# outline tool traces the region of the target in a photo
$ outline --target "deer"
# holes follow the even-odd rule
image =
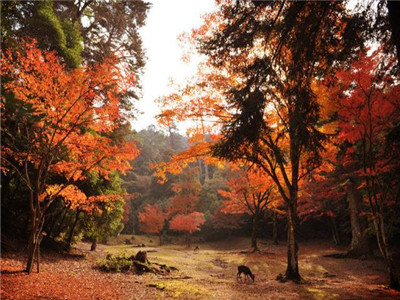
[[[241,274],[244,273],[245,275],[245,279],[249,277],[251,277],[254,283],[254,281],[255,275],[252,273],[249,267],[243,265],[239,265],[241,266],[238,266],[238,270],[237,277],[239,279],[241,279]]]
[[[196,246],[193,251],[194,253],[199,252],[200,248],[199,246]]]

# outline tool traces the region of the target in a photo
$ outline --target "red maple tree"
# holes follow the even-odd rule
[[[180,174],[179,181],[174,183],[172,186],[172,190],[176,195],[170,198],[170,204],[167,209],[169,215],[173,216],[176,214],[187,214],[192,212],[196,210],[197,205],[199,198],[199,193],[201,189],[201,186],[197,175],[198,171],[196,168],[190,169],[188,168],[184,173]]]
[[[193,213],[185,214],[178,214],[173,217],[170,222],[170,229],[177,231],[185,232],[187,235],[187,239],[188,247],[190,247],[190,236],[188,235],[192,234],[197,231],[200,231],[200,227],[205,223],[204,214],[200,212],[191,212]]]
[[[147,233],[152,233],[159,234],[160,247],[162,243],[162,236],[161,238],[163,227],[164,229],[165,222],[167,218],[167,214],[163,212],[161,208],[157,204],[151,205],[147,204],[144,209],[144,211],[138,214],[138,218],[140,223],[140,229]]]
[[[336,92],[340,101],[339,115],[340,127],[339,139],[350,144],[346,152],[346,164],[352,166],[355,170],[352,175],[362,180],[357,189],[364,191],[366,200],[369,206],[379,248],[389,271],[391,286],[398,289],[400,288],[399,276],[395,273],[386,234],[385,210],[396,202],[396,196],[391,192],[394,186],[398,184],[396,176],[389,175],[399,169],[399,161],[396,156],[395,152],[391,153],[387,150],[391,148],[386,138],[397,128],[400,117],[400,85],[397,78],[391,72],[396,64],[396,58],[392,55],[388,55],[383,50],[379,49],[369,55],[364,52],[360,53],[359,58],[348,70],[343,70],[337,74],[337,79],[340,89]]]
[[[30,192],[29,202],[31,213],[31,231],[29,243],[29,256],[26,271],[31,272],[33,261],[36,253],[39,268],[39,243],[46,212],[58,196],[71,201],[71,208],[80,207],[88,211],[94,208],[95,201],[110,201],[114,195],[102,195],[87,197],[79,188],[79,182],[86,179],[88,172],[94,172],[106,178],[111,171],[118,170],[123,173],[131,167],[128,161],[135,158],[138,153],[135,143],[123,141],[116,142],[110,138],[110,134],[124,122],[119,106],[121,96],[132,87],[133,77],[127,74],[116,65],[113,57],[91,67],[84,67],[76,69],[67,69],[59,60],[54,52],[42,51],[37,48],[35,41],[18,43],[1,54],[1,77],[5,79],[2,86],[2,122],[7,125],[2,128],[2,134],[6,143],[2,145],[2,171],[7,172],[11,169],[18,174]],[[60,181],[51,180],[55,175],[64,179]],[[15,128],[16,135],[10,132],[10,128]]]
[[[234,176],[231,176],[227,181],[227,191],[223,190],[218,191],[221,196],[226,199],[223,203],[222,212],[232,214],[243,214],[243,213],[251,215],[253,220],[252,239],[251,240],[253,251],[258,251],[257,241],[258,223],[263,216],[267,209],[277,209],[279,203],[274,186],[273,180],[265,173],[260,170],[249,170],[239,169],[234,171]]]

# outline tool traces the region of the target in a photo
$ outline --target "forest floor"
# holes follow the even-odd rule
[[[286,248],[284,244],[274,245],[267,241],[261,241],[261,252],[251,254],[241,253],[250,242],[244,238],[233,238],[228,241],[200,244],[200,251],[196,253],[184,246],[168,245],[161,247],[138,248],[131,245],[99,245],[96,252],[89,252],[90,244],[79,243],[70,255],[51,253],[43,254],[40,273],[27,274],[23,272],[24,257],[15,253],[2,253],[1,266],[1,299],[185,299],[351,299],[400,299],[400,293],[386,287],[388,280],[382,260],[378,258],[365,260],[328,258],[323,256],[345,250],[332,247],[328,241],[300,243],[300,254],[299,267],[305,283],[297,284],[290,282],[282,283],[276,280],[276,276],[285,271],[286,259]],[[167,275],[159,275],[148,273],[141,276],[130,273],[104,273],[92,267],[109,253],[117,254],[121,253],[132,254],[144,249],[148,251],[148,257],[151,262],[163,263],[180,269]],[[249,266],[256,275],[255,281],[237,281],[236,277],[237,267],[240,263]]]

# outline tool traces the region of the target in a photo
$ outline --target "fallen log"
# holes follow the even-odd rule
[[[144,272],[159,273],[163,273],[158,269],[156,268],[151,266],[151,264],[149,265],[145,263],[143,263],[139,261],[134,261],[133,264],[135,268],[135,273],[139,274],[143,274]]]

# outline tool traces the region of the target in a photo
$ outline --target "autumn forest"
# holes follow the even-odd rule
[[[168,89],[145,105],[157,108],[153,124],[139,130],[132,124],[143,115],[137,104],[145,99],[146,65],[152,58],[144,43],[146,23],[151,13],[160,3],[156,1],[47,0],[29,1],[1,0],[1,299],[400,299],[400,18],[400,2],[387,0],[345,1],[278,1],[216,0],[212,11],[201,14],[200,26],[184,27],[176,38],[183,63],[197,62],[195,75],[170,81]],[[171,6],[180,5],[178,0],[171,0]]]

